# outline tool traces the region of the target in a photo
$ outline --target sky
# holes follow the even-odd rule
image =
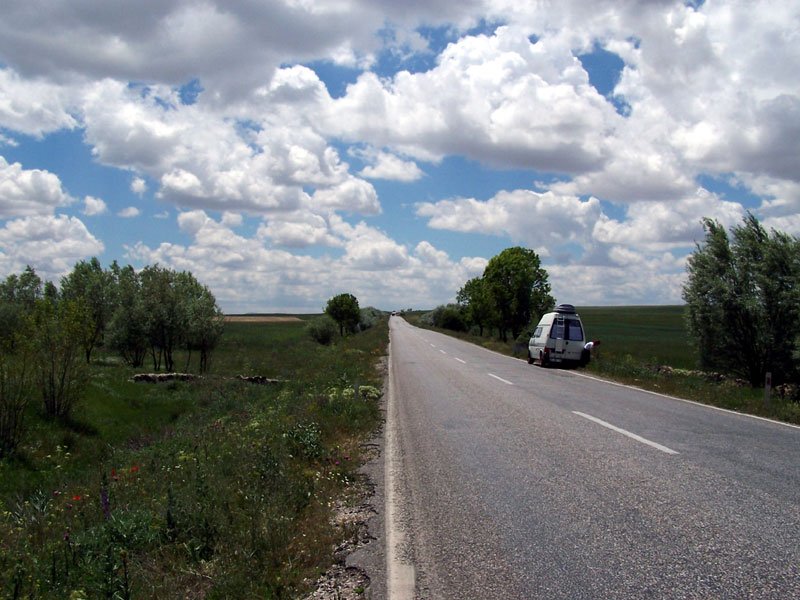
[[[783,0],[674,1],[670,0],[260,0],[5,0],[0,25],[0,278],[32,265],[41,276],[56,283],[79,261],[97,256],[103,264],[159,265],[191,273],[210,288],[224,312],[320,312],[329,297],[348,291],[363,305],[385,309],[428,308],[451,301],[467,279],[481,275],[489,259],[511,245],[532,248],[541,258],[557,301],[581,305],[680,304],[686,261],[703,237],[704,216],[733,228],[750,211],[768,228],[800,236],[800,3]]]

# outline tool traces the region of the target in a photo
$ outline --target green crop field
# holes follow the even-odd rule
[[[587,339],[601,340],[599,351],[607,358],[614,357],[621,358],[628,354],[641,361],[657,365],[667,365],[678,368],[693,369],[697,367],[697,355],[689,340],[686,330],[683,306],[633,306],[631,307],[578,307],[578,311],[584,324]]]
[[[226,323],[223,339],[212,357],[210,375],[199,381],[152,384],[129,381],[134,372],[113,356],[101,356],[91,367],[93,377],[84,399],[68,422],[45,420],[34,401],[28,406],[27,431],[16,454],[0,460],[0,598],[94,598],[299,597],[333,561],[333,548],[354,537],[353,526],[334,526],[331,519],[335,504],[357,496],[362,443],[381,423],[379,399],[383,376],[378,367],[387,349],[388,330],[385,318],[370,329],[322,347],[309,337],[304,320]],[[257,385],[235,379],[238,374],[284,380],[281,384]],[[196,357],[176,356],[176,366],[194,368]]]

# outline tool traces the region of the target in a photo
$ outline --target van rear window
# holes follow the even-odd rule
[[[580,321],[572,319],[565,319],[563,323],[557,322],[554,323],[551,329],[550,336],[551,339],[563,339],[571,341],[583,341],[583,333]]]

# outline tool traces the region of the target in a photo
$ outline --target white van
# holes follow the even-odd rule
[[[533,332],[528,344],[528,361],[530,365],[536,362],[544,367],[552,364],[575,365],[585,366],[589,362],[590,353],[586,346],[585,332],[580,317],[572,304],[561,304],[556,307],[554,312],[547,313],[541,319]]]

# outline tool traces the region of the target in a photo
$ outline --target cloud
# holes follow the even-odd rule
[[[71,129],[77,126],[78,122],[71,113],[73,104],[78,99],[72,97],[72,89],[41,79],[30,79],[24,78],[10,68],[0,68],[0,106],[0,127],[21,133],[38,137],[63,129]],[[4,15],[8,12],[4,8]]]
[[[381,151],[369,150],[363,151],[354,151],[353,154],[364,160],[369,164],[359,172],[360,176],[370,179],[380,179],[407,182],[417,181],[423,177],[424,173],[414,161],[407,161],[393,154]]]
[[[52,214],[55,208],[71,204],[75,200],[65,192],[58,176],[46,170],[32,169],[24,169],[20,163],[9,163],[0,155],[0,218],[4,218]]]
[[[413,285],[415,291],[413,303],[421,307],[430,307],[453,298],[455,292],[468,278],[480,273],[487,262],[483,258],[474,257],[455,260],[428,242],[421,242],[412,250],[405,249],[382,232],[361,223],[351,225],[334,216],[329,223],[330,235],[342,240],[343,255],[306,256],[266,247],[264,231],[251,238],[239,235],[223,223],[198,210],[182,213],[178,218],[179,228],[193,239],[188,246],[166,242],[152,248],[141,242],[128,248],[128,258],[144,264],[158,263],[180,270],[189,270],[211,287],[226,312],[242,312],[269,305],[276,310],[308,312],[321,310],[328,298],[345,289],[356,295],[362,306],[409,307],[408,285]]]
[[[510,192],[502,191],[487,201],[468,199],[445,200],[434,203],[420,203],[415,206],[417,215],[428,218],[428,224],[431,228],[470,233],[478,233],[508,237],[515,242],[520,242],[546,253],[549,246],[565,244],[571,242],[586,243],[590,240],[592,229],[602,213],[600,203],[595,197],[584,201],[576,197],[559,195],[550,191],[542,193],[528,190],[516,190]]]
[[[92,235],[78,218],[61,215],[36,215],[8,221],[0,231],[0,272],[10,273],[22,271],[26,265],[35,265],[36,270],[44,279],[57,280],[71,270],[76,262],[87,257],[99,255],[104,251],[104,244]]]
[[[568,44],[557,38],[544,38],[534,45],[525,32],[513,27],[499,27],[493,36],[465,37],[445,48],[433,70],[418,73],[400,72],[390,80],[383,80],[372,73],[364,73],[348,89],[346,96],[333,101],[328,122],[331,131],[350,139],[368,141],[378,147],[393,147],[423,160],[438,160],[449,154],[459,154],[490,164],[569,173],[600,167],[605,159],[604,133],[620,119],[612,106],[589,85],[588,78]]]
[[[89,216],[95,216],[104,214],[108,211],[106,203],[101,199],[90,196],[86,196],[84,199],[84,205],[83,214]]]
[[[122,218],[133,218],[138,217],[141,213],[140,209],[131,205],[120,210],[116,215]]]
[[[279,219],[268,218],[258,230],[259,237],[270,240],[274,245],[292,248],[304,248],[315,246],[342,247],[344,243],[343,239],[332,232],[328,220],[321,215],[308,211],[298,211],[288,215],[284,215]]]
[[[143,178],[139,177],[134,177],[131,181],[130,189],[134,193],[140,196],[144,194],[147,190],[147,183]]]

